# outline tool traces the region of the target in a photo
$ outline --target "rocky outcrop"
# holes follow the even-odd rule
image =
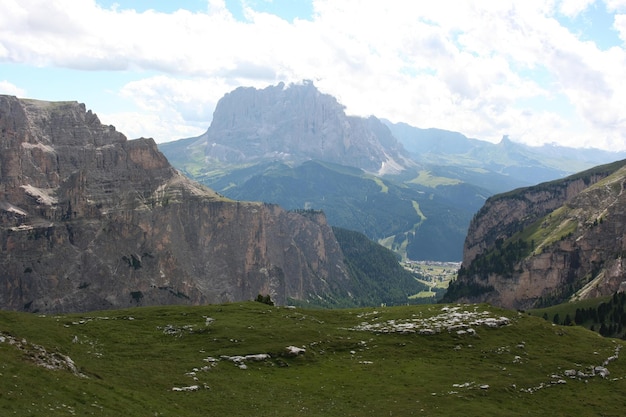
[[[484,205],[477,213],[470,224],[464,245],[463,258],[463,264],[466,268],[477,256],[484,253],[494,246],[497,240],[504,240],[528,226],[558,208],[592,184],[607,176],[607,172],[598,172],[584,178],[577,176],[569,177],[563,180],[545,183],[537,186],[520,189],[507,193],[495,195],[487,200]]]
[[[0,308],[44,312],[65,312],[160,304],[199,304],[253,299],[259,294],[269,294],[276,303],[283,304],[292,299],[320,298],[349,289],[349,279],[344,267],[342,253],[323,215],[305,217],[273,205],[231,201],[188,179],[171,167],[152,139],[128,140],[112,126],[102,125],[95,114],[77,102],[45,102],[0,95]]]
[[[450,285],[445,301],[484,301],[508,308],[528,308],[549,305],[575,298],[587,298],[613,294],[625,280],[626,230],[626,160],[598,167],[564,179],[495,196],[489,199],[472,221],[465,243],[463,263],[457,281]]]
[[[402,146],[393,136],[387,126],[374,117],[366,118],[347,116],[342,107],[333,96],[322,94],[310,81],[302,84],[286,86],[282,83],[261,90],[241,87],[225,95],[217,104],[211,125],[206,133],[192,141],[185,152],[192,154],[197,151],[202,151],[207,159],[231,164],[256,163],[263,161],[284,160],[299,163],[307,160],[316,159],[362,168],[367,171],[381,174],[402,172],[407,166],[415,166]],[[169,147],[163,147],[164,152],[168,153]]]

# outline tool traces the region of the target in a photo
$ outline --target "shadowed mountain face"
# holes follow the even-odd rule
[[[281,305],[290,299],[305,300],[349,291],[349,282],[340,248],[322,214],[303,216],[269,204],[235,202],[221,197],[209,189],[189,180],[173,169],[151,139],[128,140],[111,126],[102,125],[95,114],[76,102],[45,102],[0,95],[0,308],[43,312],[105,309],[137,305],[221,302],[252,299],[260,293],[268,294]]]
[[[626,287],[626,266],[624,258],[626,252],[626,160],[600,166],[563,179],[513,191],[491,197],[473,219],[465,241],[463,263],[457,281],[451,284],[445,297],[445,301],[484,301],[509,308],[526,308],[546,306],[573,299],[583,299],[609,295]]]

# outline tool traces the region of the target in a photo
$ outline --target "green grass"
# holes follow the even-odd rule
[[[576,309],[582,308],[586,309],[591,307],[595,308],[603,302],[608,302],[611,298],[611,296],[602,297],[563,303],[548,307],[529,310],[531,314],[538,317],[543,317],[545,313],[551,321],[555,314],[557,314],[563,319],[568,315],[573,319],[575,315]]]
[[[422,222],[426,220],[426,217],[421,210],[418,202],[414,200],[413,199],[412,204],[414,209],[421,220],[415,227],[414,225],[414,229]]]
[[[425,298],[431,298],[436,296],[438,294],[430,290],[427,291],[422,291],[409,297],[410,299]]]
[[[418,172],[418,176],[408,182],[410,183],[422,185],[428,187],[435,188],[439,186],[453,185],[457,185],[463,182],[457,179],[444,177],[433,175],[433,173],[426,170],[422,170]]]
[[[381,193],[388,193],[389,189],[389,188],[381,179],[377,177],[373,177],[373,181],[378,185],[381,187]]]
[[[49,370],[35,365],[30,353],[6,342],[0,343],[0,416],[65,416],[69,415],[126,416],[300,416],[393,416],[430,415],[501,416],[536,415],[622,415],[625,402],[622,394],[626,389],[626,361],[622,357],[608,365],[611,375],[606,379],[596,377],[583,381],[568,378],[566,384],[552,385],[553,376],[567,369],[587,369],[612,356],[619,341],[603,338],[582,328],[555,326],[537,317],[482,305],[461,307],[469,311],[489,311],[493,317],[508,316],[512,324],[497,329],[475,326],[477,336],[445,332],[429,336],[412,333],[379,333],[355,330],[358,325],[422,319],[442,314],[443,305],[331,310],[290,309],[252,302],[198,307],[155,307],[59,316],[40,316],[0,311],[0,333],[43,346],[48,351],[69,355],[86,379],[65,370]],[[207,365],[206,357],[270,353],[271,359],[261,362],[248,362],[245,370],[223,359],[209,370],[196,372],[197,382],[187,373]],[[306,348],[305,354],[294,357],[285,355],[285,347],[292,345]],[[173,392],[172,388],[194,385],[204,387],[194,392]],[[542,385],[546,387],[530,393],[525,390]],[[163,333],[167,325],[175,334]],[[215,320],[205,326],[207,316]]]
[[[519,238],[527,242],[535,241],[535,245],[534,254],[541,253],[541,250],[549,246],[553,243],[575,232],[578,226],[577,221],[573,219],[567,206],[562,206],[543,218],[537,221],[519,234],[513,236],[511,240]]]

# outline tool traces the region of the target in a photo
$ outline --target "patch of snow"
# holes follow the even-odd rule
[[[21,225],[16,227],[11,227],[10,230],[15,232],[33,230],[34,228],[33,226],[25,225]]]
[[[27,142],[22,142],[21,146],[26,149],[39,149],[47,153],[56,153],[55,149],[52,146],[43,144],[44,143],[37,143],[35,144]]]
[[[388,174],[398,174],[404,171],[405,169],[403,165],[394,159],[385,152],[386,161],[383,161],[380,168],[376,174],[380,176]]]
[[[50,206],[54,205],[58,203],[58,199],[54,195],[57,189],[40,188],[27,184],[20,187],[30,196],[36,199],[37,203],[46,205]]]
[[[7,202],[0,202],[0,210],[16,214],[20,216],[27,216],[28,214],[26,211],[14,205]]]

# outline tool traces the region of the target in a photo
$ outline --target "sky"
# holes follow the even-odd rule
[[[626,151],[626,0],[382,0],[1,0],[0,5],[0,93],[51,101],[79,101],[129,138],[152,137],[159,143],[201,135],[210,125],[215,105],[225,94],[241,86],[263,88],[283,82],[288,84],[311,80],[320,91],[335,96],[350,115],[378,117],[422,128],[437,128],[461,132],[468,137],[497,142],[505,135],[515,141],[531,145],[552,144]]]

